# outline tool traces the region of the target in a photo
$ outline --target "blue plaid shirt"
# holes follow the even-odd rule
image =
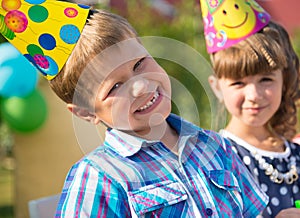
[[[266,206],[268,198],[260,189],[235,153],[231,150],[231,145],[216,133],[199,128],[175,115],[171,114],[166,121],[179,133],[179,156],[175,155],[159,141],[147,141],[113,129],[107,131],[104,144],[75,164],[71,169],[66,179],[55,217],[164,217],[249,217],[256,217]]]

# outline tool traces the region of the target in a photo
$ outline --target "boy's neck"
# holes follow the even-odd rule
[[[161,140],[162,143],[175,154],[178,155],[178,142],[179,136],[177,132],[168,124],[167,125],[166,131],[165,133]]]
[[[178,148],[177,144],[179,136],[177,132],[165,121],[166,122],[161,123],[161,124],[151,128],[149,132],[147,134],[143,134],[135,132],[130,132],[132,133],[127,132],[127,133],[138,137],[143,138],[150,141],[160,141],[170,150],[174,153],[177,154],[178,150]]]
[[[151,131],[145,138],[149,140],[157,140],[162,142],[167,148],[173,152],[173,153],[178,154],[178,146],[177,146],[179,135],[166,121],[162,123],[162,124],[151,129]]]

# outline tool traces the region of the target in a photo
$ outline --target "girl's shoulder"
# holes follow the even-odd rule
[[[296,154],[300,156],[300,144],[297,142],[287,140],[287,144],[288,144],[291,150],[291,153]]]

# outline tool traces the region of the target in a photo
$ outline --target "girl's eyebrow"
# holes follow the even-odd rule
[[[263,75],[275,75],[275,72],[277,72],[277,70],[273,71],[271,71],[269,72],[263,73]]]
[[[274,75],[274,73],[272,72],[267,72],[265,73],[261,74],[263,75]]]

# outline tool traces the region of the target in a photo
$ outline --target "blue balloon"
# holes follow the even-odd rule
[[[38,73],[36,68],[16,49],[8,43],[4,43],[0,45],[0,96],[7,98],[15,96],[18,97],[23,97],[27,95],[33,91],[37,85],[38,79]]]
[[[16,58],[20,56],[20,52],[13,46],[10,43],[6,42],[5,43],[1,43],[0,46],[0,66],[6,61],[10,59],[12,59]]]

